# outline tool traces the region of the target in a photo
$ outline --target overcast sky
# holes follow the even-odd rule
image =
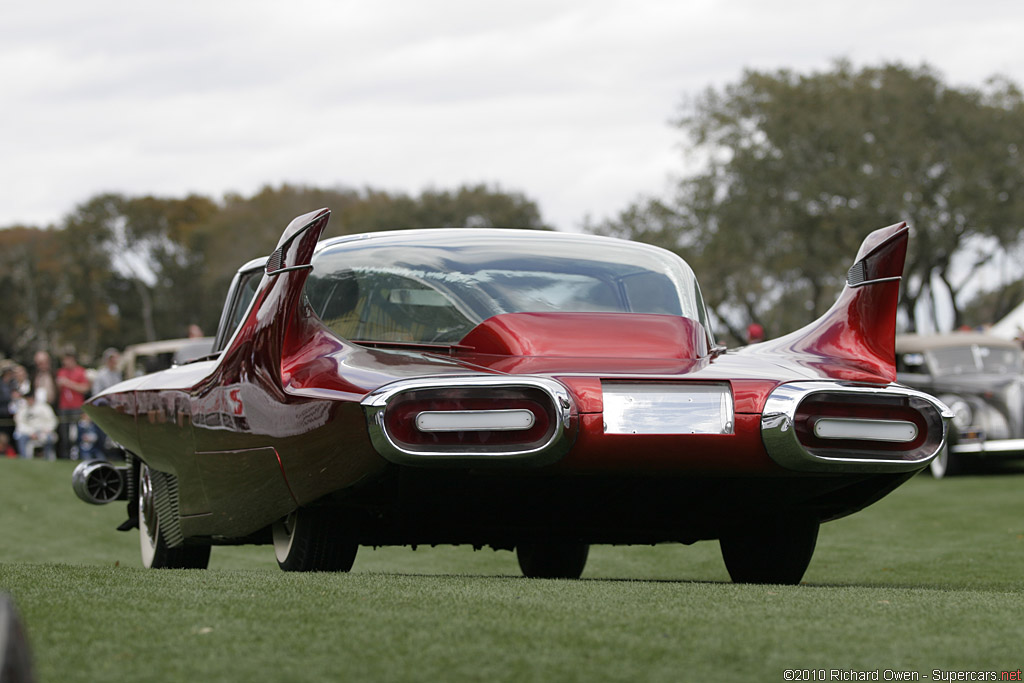
[[[876,2],[660,0],[530,0],[517,2],[286,0],[200,1],[0,0],[0,226],[55,224],[77,204],[102,191],[177,196],[195,191],[218,199],[226,192],[253,193],[265,184],[365,187],[409,192],[487,181],[537,201],[546,220],[560,229],[576,230],[586,215],[598,219],[615,214],[640,194],[662,194],[671,175],[684,171],[679,134],[668,123],[685,97],[738,79],[744,68],[824,70],[839,56],[861,66],[894,60],[915,66],[927,61],[953,85],[978,85],[996,72],[1024,84],[1024,3],[987,1]]]

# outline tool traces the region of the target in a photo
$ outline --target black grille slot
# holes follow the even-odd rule
[[[848,270],[847,283],[852,288],[864,283],[867,279],[867,269],[865,260],[861,260],[856,263]]]
[[[269,257],[264,271],[268,274],[272,274],[280,270],[284,267],[283,250],[279,248],[272,253]]]
[[[150,469],[150,475],[155,501],[155,506],[159,523],[159,531],[168,546],[173,548],[182,546],[184,542],[184,537],[181,531],[178,504],[178,489],[177,480],[174,475]]]

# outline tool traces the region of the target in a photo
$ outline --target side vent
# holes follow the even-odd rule
[[[909,233],[909,229],[904,221],[872,232],[863,241],[855,259],[855,267],[859,264],[862,270],[862,284],[900,279],[903,270]]]
[[[168,547],[175,548],[184,545],[184,537],[181,530],[178,503],[178,486],[176,476],[149,468],[149,472],[153,488],[155,507],[160,526],[159,530]]]
[[[847,283],[849,287],[856,287],[866,283],[867,279],[867,269],[865,261],[858,261],[848,270]]]
[[[287,272],[312,268],[311,264],[307,264],[292,266],[288,266],[285,261],[285,252],[290,245],[292,240],[302,232],[295,234],[288,242],[277,248],[269,257],[265,269],[267,275],[272,276]]]
[[[268,274],[274,274],[280,272],[284,265],[283,249],[278,247],[269,257],[264,271]]]

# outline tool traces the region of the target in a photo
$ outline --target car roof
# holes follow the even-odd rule
[[[173,352],[185,347],[208,345],[212,343],[213,337],[202,337],[198,338],[181,338],[161,340],[130,345],[125,348],[125,354],[144,355],[158,354],[162,353]]]
[[[1020,349],[1020,345],[1016,342],[992,335],[975,332],[955,332],[945,334],[923,335],[910,334],[906,335],[896,335],[896,349],[898,353],[919,352],[935,349],[958,347],[973,345]]]
[[[491,235],[495,237],[508,237],[515,236],[543,240],[548,239],[564,241],[617,243],[630,245],[635,248],[644,249],[671,254],[672,252],[654,245],[612,237],[581,233],[575,233],[537,229],[511,228],[414,228],[386,230],[333,237],[320,241],[316,248],[316,253],[343,243],[367,240],[386,242],[399,242],[416,240],[442,238],[455,234],[468,237]],[[269,256],[264,256],[249,261],[238,269],[240,273],[265,267]]]

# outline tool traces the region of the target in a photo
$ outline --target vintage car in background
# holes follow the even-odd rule
[[[967,460],[1024,458],[1024,368],[1020,346],[1017,342],[990,335],[970,332],[955,332],[941,335],[899,335],[896,340],[897,381],[936,396],[952,410],[953,416],[947,447],[930,463],[930,472],[937,478],[958,474]]]
[[[194,337],[162,340],[129,345],[125,349],[121,360],[122,374],[126,380],[144,374],[148,374],[180,365],[209,354],[212,350],[214,339],[210,337]]]
[[[580,577],[591,544],[648,544],[718,539],[728,571],[736,582],[799,583],[813,554],[820,523],[853,513],[883,497],[922,469],[943,446],[948,410],[929,395],[893,384],[896,301],[909,234],[904,223],[875,231],[865,239],[837,302],[821,319],[790,335],[728,353],[715,343],[697,281],[687,263],[666,250],[612,238],[523,230],[404,230],[319,240],[330,213],[325,209],[293,220],[272,255],[241,267],[231,287],[214,344],[216,356],[122,383],[92,398],[86,411],[131,454],[130,465],[86,464],[74,472],[74,490],[89,503],[129,500],[128,528],[138,525],[145,567],[205,567],[214,544],[269,543],[284,570],[348,571],[360,546],[458,544],[513,550],[528,577]]]

